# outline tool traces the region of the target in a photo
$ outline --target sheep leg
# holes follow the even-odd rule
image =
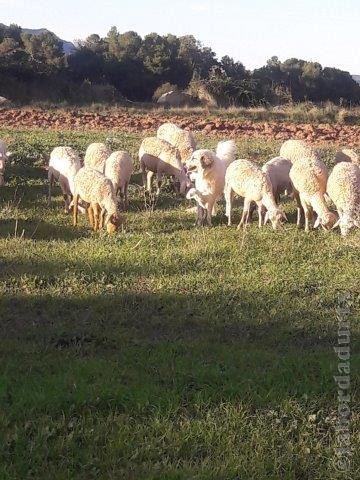
[[[87,211],[89,222],[92,228],[94,228],[94,212],[91,204],[90,204],[87,209]]]
[[[93,204],[94,216],[94,231],[98,231],[99,229],[99,218],[100,214],[99,210],[100,208],[98,204]]]
[[[100,217],[99,228],[100,230],[103,229],[105,221],[104,223],[104,221],[106,212],[106,208],[105,210],[104,208],[100,210]]]
[[[145,191],[147,188],[147,173],[146,168],[144,163],[140,160],[140,167],[142,176],[142,180],[144,189]]]
[[[154,174],[154,172],[150,171],[147,172],[146,181],[146,190],[149,192],[151,192],[152,188],[152,182]]]
[[[119,187],[118,192],[120,199],[120,205],[123,210],[125,208],[124,195],[124,186],[120,186],[122,187]]]
[[[309,232],[310,226],[311,214],[311,210],[308,206],[306,202],[302,200],[301,203],[304,211],[305,221],[305,232]]]
[[[233,191],[231,187],[230,186],[226,186],[224,192],[225,199],[226,203],[226,209],[225,214],[228,220],[228,226],[231,226],[232,203],[233,197]]]
[[[297,205],[297,227],[300,228],[301,224],[301,218],[303,209],[301,199],[300,201],[300,197],[299,192],[294,189],[293,191],[293,195]]]
[[[128,208],[128,188],[129,184],[127,181],[124,187],[124,209],[127,210]]]
[[[244,200],[243,211],[241,219],[239,224],[237,228],[238,230],[245,224],[246,226],[249,217],[250,201],[245,198]]]
[[[74,205],[73,210],[73,225],[76,226],[78,222],[78,207],[79,195],[75,193],[74,195],[73,202]]]

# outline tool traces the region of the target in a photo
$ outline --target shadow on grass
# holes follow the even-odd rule
[[[1,402],[7,398],[37,410],[67,409],[70,404],[90,405],[96,401],[108,408],[108,397],[125,409],[146,408],[150,405],[162,408],[171,404],[178,406],[185,402],[216,403],[220,401],[246,400],[256,407],[292,397],[300,398],[305,395],[332,395],[335,331],[324,332],[317,324],[318,319],[310,309],[290,313],[290,305],[284,305],[268,299],[266,295],[254,297],[243,291],[231,298],[225,293],[221,296],[150,294],[97,295],[80,298],[52,298],[48,296],[3,296],[0,308],[0,330],[4,364],[7,368],[6,380]],[[26,376],[27,388],[33,391],[33,395],[22,399],[23,387],[15,378]],[[69,382],[78,384],[77,390],[63,388],[54,396],[61,386]],[[293,326],[305,321],[306,327]],[[50,388],[48,396],[42,393]]]
[[[73,227],[71,224],[71,219],[69,216],[69,226],[58,225],[41,220],[26,220],[20,219],[17,223],[15,219],[7,220],[0,220],[0,238],[17,237],[17,238],[22,237],[26,239],[43,240],[50,240],[72,241],[80,238],[89,237],[91,234],[91,228]]]

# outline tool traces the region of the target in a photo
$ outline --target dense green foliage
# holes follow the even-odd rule
[[[46,204],[46,173],[42,168],[52,147],[64,142],[83,152],[87,143],[106,139],[105,133],[0,130],[0,137],[8,140],[15,157],[7,175],[8,186],[0,189],[0,435],[0,477],[5,480],[54,479],[234,480],[307,480],[360,478],[359,456],[354,454],[347,477],[334,471],[334,430],[337,411],[336,386],[333,377],[338,372],[333,347],[337,341],[337,292],[345,290],[351,293],[351,395],[354,403],[359,393],[359,324],[360,294],[358,277],[359,231],[344,239],[336,232],[299,232],[294,225],[295,207],[292,201],[285,205],[290,221],[276,234],[269,226],[259,230],[256,222],[240,232],[226,226],[221,207],[213,228],[195,229],[193,214],[186,210],[190,204],[165,190],[154,210],[145,203],[136,172],[130,190],[130,210],[126,215],[124,230],[113,237],[92,233],[83,217],[77,229],[63,212],[60,191],[50,208]],[[278,152],[280,142],[259,140],[238,141],[241,156],[262,161]],[[135,155],[141,137],[116,133],[107,135],[110,141]],[[353,408],[351,442],[355,454],[360,448],[359,413]],[[330,146],[321,152],[330,163],[336,147]],[[203,138],[200,142],[213,147],[217,140]]]
[[[214,52],[190,35],[179,37],[170,34],[163,36],[153,33],[142,38],[135,32],[120,33],[113,26],[104,39],[94,33],[83,41],[78,41],[77,49],[69,56],[64,55],[61,42],[50,31],[36,35],[24,34],[19,26],[13,25],[9,27],[0,24],[0,94],[17,101],[41,100],[66,101],[79,104],[94,101],[115,101],[124,98],[134,101],[150,101],[155,90],[165,84],[174,85],[181,90],[190,88],[191,93],[204,98],[199,92],[206,91],[221,106],[237,105],[278,104],[294,101],[308,101],[319,102],[328,100],[338,104],[360,101],[360,87],[348,73],[334,68],[323,68],[320,64],[291,58],[282,63],[274,56],[265,66],[250,73],[241,63],[227,56],[218,61]]]

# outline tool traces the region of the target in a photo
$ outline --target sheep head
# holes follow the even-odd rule
[[[270,219],[273,229],[275,230],[279,229],[282,225],[283,220],[287,221],[287,218],[285,213],[281,207],[277,207],[277,208],[272,210],[268,210],[265,215],[264,224],[266,224]]]
[[[114,234],[118,229],[122,222],[120,216],[117,214],[112,214],[109,218],[107,222],[106,227],[108,234]]]
[[[318,216],[314,224],[314,228],[318,228],[321,225],[324,230],[329,231],[333,228],[334,228],[338,221],[338,217],[332,212],[328,211],[323,214]]]

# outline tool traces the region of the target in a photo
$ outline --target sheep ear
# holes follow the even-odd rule
[[[314,229],[318,228],[320,226],[321,222],[321,218],[322,217],[318,216],[314,224]]]
[[[338,227],[340,223],[340,217],[334,225],[333,225],[332,229],[334,229]]]
[[[200,159],[201,164],[204,169],[208,168],[212,165],[214,161],[213,157],[207,154],[203,154]]]
[[[269,220],[269,214],[268,210],[265,214],[264,221],[264,226]]]

